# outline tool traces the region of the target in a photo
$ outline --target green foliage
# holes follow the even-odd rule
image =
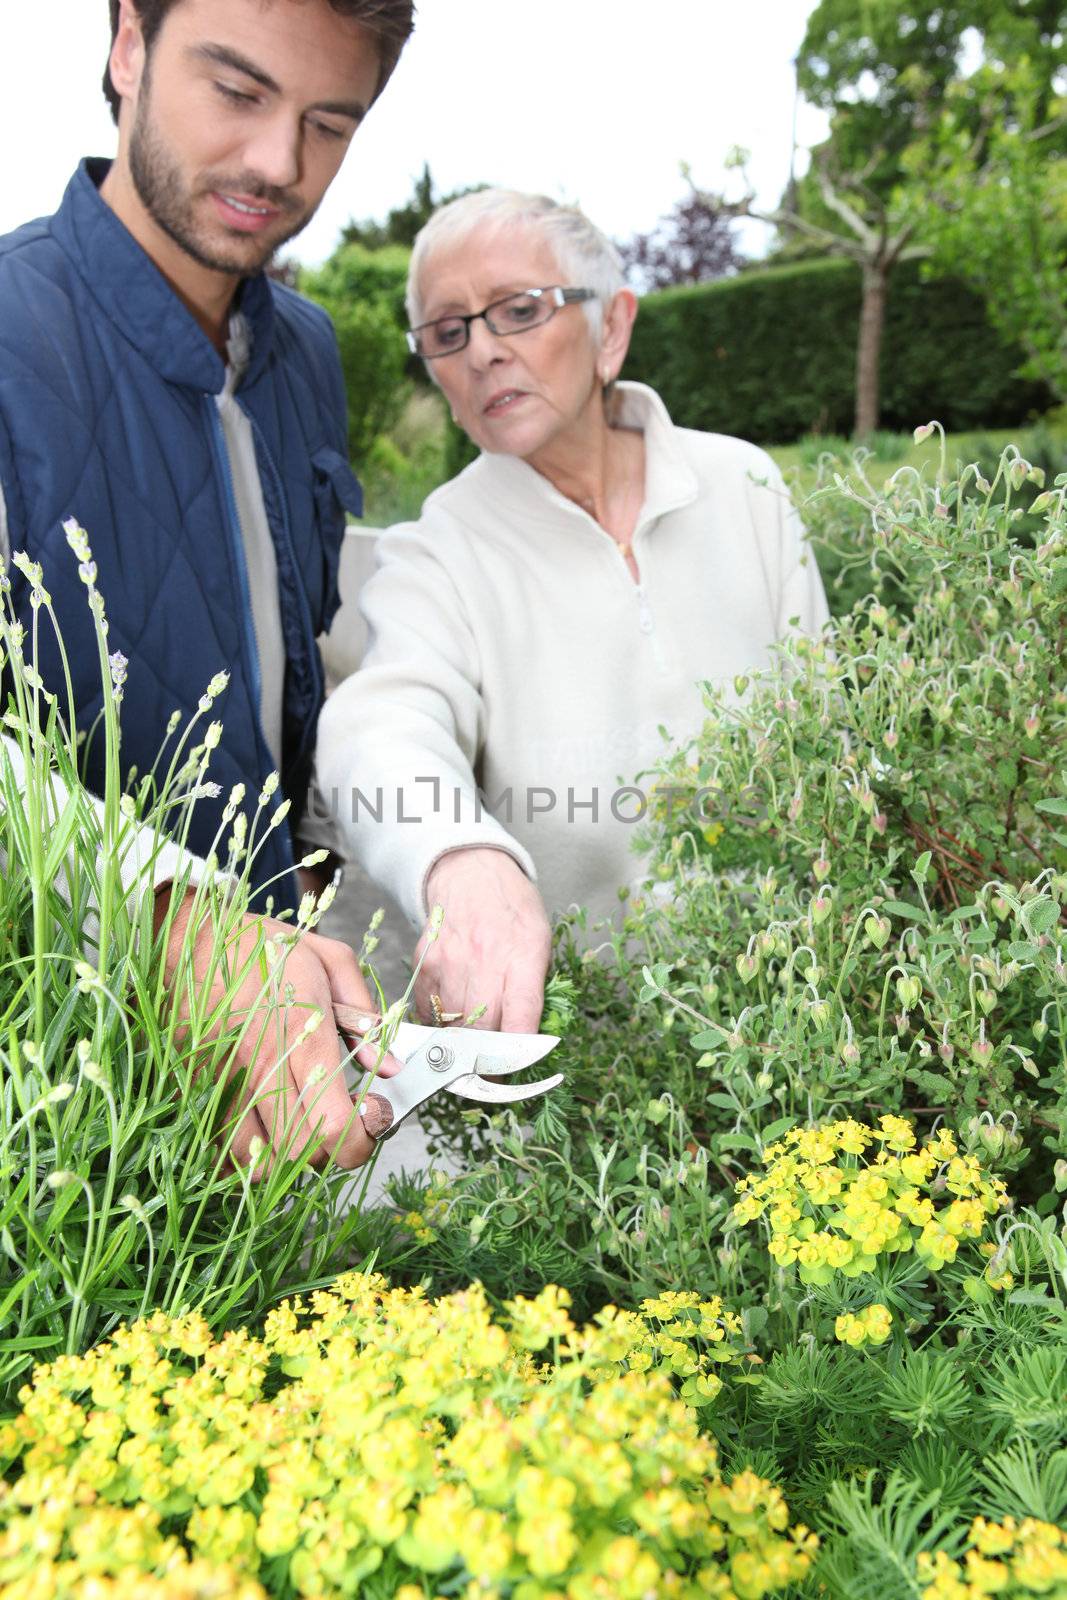
[[[797,59],[798,86],[807,100],[832,114],[832,128],[827,157],[834,172],[863,172],[865,184],[886,198],[899,180],[901,158],[925,117],[928,101],[942,96],[958,70],[966,30],[984,24],[991,0],[882,0],[857,6],[849,0],[820,0],[809,16]],[[819,203],[817,187],[808,178],[798,193],[802,213],[822,225],[840,229],[840,220]]]
[[[399,244],[372,250],[355,243],[341,244],[328,260],[316,269],[303,269],[300,278],[300,290],[329,309],[338,302],[381,305],[387,307],[402,331],[406,326],[404,299],[410,251]]]
[[[407,354],[403,338],[404,319],[403,300],[408,252],[397,248],[373,252],[355,244],[343,245],[321,268],[301,274],[300,290],[325,308],[331,317],[338,340],[348,405],[348,442],[350,455],[359,468],[377,440],[387,433],[402,415],[411,387],[406,377]]]
[[[827,1543],[815,1576],[832,1596],[923,1594],[922,1555],[961,1559],[973,1518],[1061,1517],[1067,1430],[1067,1236],[1056,1193],[1067,1188],[1067,825],[1067,472],[1054,481],[1010,446],[995,462],[949,469],[948,452],[872,483],[870,454],[828,464],[802,515],[857,597],[820,640],[791,640],[771,669],[707,689],[707,721],[697,740],[662,763],[647,832],[648,886],[626,902],[621,932],[562,931],[557,957],[580,1002],[561,1046],[568,1086],[526,1129],[512,1116],[441,1118],[435,1137],[461,1159],[423,1252],[406,1265],[444,1283],[484,1269],[495,1298],[550,1254],[586,1314],[605,1298],[621,1304],[686,1283],[736,1309],[764,1364],[731,1373],[705,1417],[732,1469],[756,1460]],[[738,1227],[735,1185],[789,1151],[794,1132],[851,1117],[867,1126],[891,1112],[882,1137],[941,1138],[1003,1179],[1013,1204],[920,1262],[896,1243],[848,1276],[821,1274],[768,1247],[786,1228],[849,1231],[845,1211],[807,1222],[805,1203],[783,1191],[779,1221],[761,1215]],[[964,1165],[914,1177],[913,1204],[929,1191],[937,1210],[964,1190]],[[849,1348],[849,1322],[879,1304],[892,1312],[892,1330]]]
[[[844,261],[824,261],[747,273],[731,280],[650,294],[642,299],[625,374],[657,388],[676,424],[767,442],[786,442],[810,433],[850,433],[855,409],[855,353],[861,295],[860,270]],[[1015,376],[1024,353],[992,333],[981,299],[953,278],[922,282],[916,263],[899,266],[890,281],[882,362],[882,419],[886,429],[910,429],[935,414],[950,428],[1009,426],[1052,403],[1046,388]]]
[[[1050,104],[1049,82],[1026,56],[1022,61],[994,59],[950,94],[931,130],[906,153],[907,197],[932,247],[936,270],[960,275],[983,296],[1000,335],[1027,350],[1026,374],[1044,381],[1061,400],[1067,397],[1067,138],[1064,133],[1067,99]]]

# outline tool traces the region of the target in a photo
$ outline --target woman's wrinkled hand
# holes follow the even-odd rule
[[[483,1005],[485,1009],[474,1025],[498,1031],[537,1032],[541,1018],[552,940],[548,919],[538,890],[510,855],[500,849],[473,847],[452,851],[437,860],[426,881],[427,904],[440,907],[444,918],[436,938],[428,924],[416,949],[416,959],[424,958],[415,989],[416,1008],[423,1021],[435,1021],[431,996],[438,998],[441,1010],[466,1017]]]

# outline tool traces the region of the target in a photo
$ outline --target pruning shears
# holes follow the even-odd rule
[[[443,1088],[463,1100],[492,1105],[505,1105],[540,1097],[563,1083],[563,1073],[529,1083],[510,1084],[493,1081],[523,1071],[548,1055],[560,1041],[556,1035],[509,1033],[454,1026],[431,1027],[402,1021],[389,1038],[389,1052],[404,1065],[402,1071],[389,1078],[365,1076],[360,1096],[363,1103],[374,1102],[375,1139],[389,1138],[412,1112]],[[334,1013],[337,1029],[351,1050],[366,1043],[364,1014],[357,1009],[335,1003]]]

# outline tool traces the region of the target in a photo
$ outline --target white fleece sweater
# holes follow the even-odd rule
[[[427,499],[420,521],[391,528],[378,540],[378,567],[360,597],[370,636],[363,665],[329,697],[320,719],[316,771],[328,807],[339,817],[350,851],[419,926],[426,915],[424,879],[442,853],[471,844],[504,848],[537,880],[550,916],[578,903],[597,918],[618,908],[617,888],[642,874],[633,844],[639,796],[617,792],[650,768],[672,741],[692,737],[704,719],[700,682],[726,681],[767,664],[769,648],[794,626],[816,633],[828,616],[821,580],[777,468],[760,449],[732,438],[675,428],[653,390],[621,383],[619,424],[644,430],[647,493],[632,542],[641,582],[635,584],[617,544],[592,518],[516,457],[485,454]],[[478,814],[477,785],[491,804],[507,793],[511,801]]]

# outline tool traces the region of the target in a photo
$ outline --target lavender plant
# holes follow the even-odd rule
[[[316,921],[311,904],[282,942],[262,933],[243,965],[231,958],[256,872],[256,842],[279,816],[268,783],[250,825],[231,796],[229,838],[219,837],[217,854],[229,871],[224,893],[205,874],[196,888],[192,924],[211,931],[196,975],[191,942],[169,975],[161,952],[171,933],[172,911],[153,929],[155,867],[167,836],[185,840],[191,806],[210,779],[210,757],[221,727],[210,719],[226,679],[212,681],[191,724],[171,727],[156,772],[125,793],[118,777],[125,661],[109,650],[107,620],[86,535],[73,525],[68,532],[95,625],[103,688],[102,737],[107,750],[107,785],[97,801],[80,785],[69,676],[65,696],[47,690],[35,666],[38,630],[56,627],[42,571],[20,555],[14,558],[32,585],[33,620],[27,637],[6,606],[0,614],[0,651],[8,696],[0,755],[0,1314],[0,1414],[33,1363],[80,1350],[117,1324],[155,1308],[201,1307],[212,1327],[265,1308],[287,1289],[322,1283],[348,1255],[356,1219],[341,1202],[346,1175],[312,1170],[292,1129],[290,1152],[261,1183],[230,1156],[239,1111],[230,1065],[246,1019],[228,1018],[230,999],[252,965],[269,1006],[285,1001],[278,973],[285,946]],[[171,907],[190,889],[188,866],[178,866]]]

